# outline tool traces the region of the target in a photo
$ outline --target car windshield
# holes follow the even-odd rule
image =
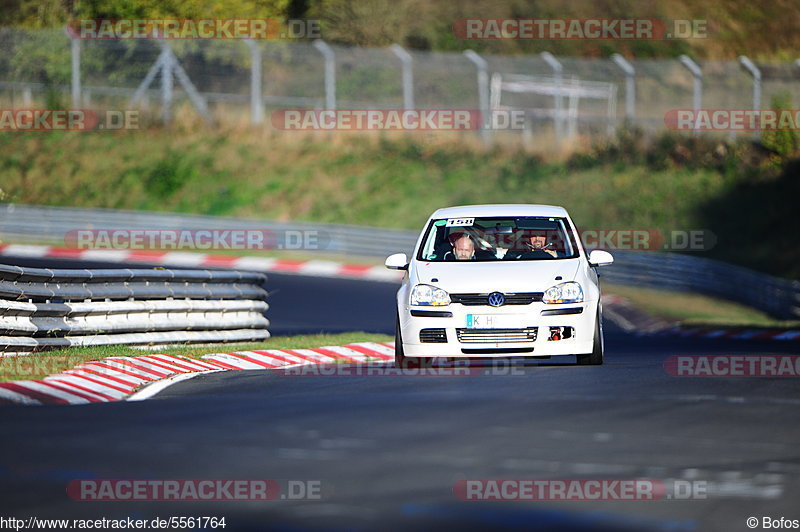
[[[460,261],[558,260],[578,257],[579,253],[574,237],[565,218],[543,217],[486,217],[474,218],[463,217],[431,220],[417,257],[418,260],[435,262]]]

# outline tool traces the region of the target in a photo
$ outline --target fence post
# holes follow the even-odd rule
[[[174,55],[171,49],[167,49],[169,55],[173,73],[183,88],[190,100],[208,125],[213,125],[214,121],[202,96],[198,92]]]
[[[335,55],[331,47],[321,39],[313,41],[314,47],[323,55],[325,62],[325,92],[326,108],[331,110],[336,109],[336,92],[335,65]]]
[[[624,73],[626,77],[625,89],[626,109],[626,120],[632,123],[635,116],[635,70],[631,63],[625,59],[622,55],[616,53],[612,55],[612,59],[620,68]]]
[[[71,48],[71,94],[72,108],[75,109],[79,108],[81,103],[81,85],[80,66],[81,44],[79,39],[70,36]]]
[[[553,71],[555,80],[555,111],[554,122],[556,139],[558,143],[561,143],[563,135],[563,122],[562,109],[563,105],[562,96],[562,74],[563,68],[560,62],[549,52],[542,52],[540,55],[545,62],[550,66]]]
[[[163,43],[160,55],[134,93],[129,102],[129,107],[135,107],[145,96],[146,91],[160,72],[161,76],[162,116],[165,124],[171,123],[171,110],[173,94],[173,75],[177,78],[190,100],[208,125],[213,124],[213,120],[204,99],[191,82],[167,43]]]
[[[244,40],[250,50],[251,58],[251,124],[256,125],[262,123],[264,114],[262,94],[262,58],[260,45],[251,40]]]
[[[402,64],[402,79],[403,93],[404,109],[409,110],[414,109],[413,78],[413,65],[411,55],[401,46],[396,44],[390,45],[390,50],[399,58]]]
[[[699,66],[688,55],[681,55],[679,58],[680,62],[689,70],[693,77],[693,107],[695,111],[695,124],[693,134],[697,136],[699,132],[698,129],[699,111],[702,105],[702,72]]]
[[[741,65],[753,76],[753,108],[757,121],[760,114],[761,102],[761,73],[757,66],[746,56],[743,55],[738,58]],[[761,135],[760,127],[757,127],[754,134],[755,138],[760,139]]]
[[[479,106],[481,118],[481,135],[483,142],[487,146],[491,144],[491,139],[492,129],[488,127],[486,122],[489,117],[489,113],[488,70],[488,64],[482,57],[472,50],[467,49],[462,53],[477,67],[477,82]]]
[[[165,124],[171,123],[172,117],[173,77],[173,57],[171,53],[167,52],[169,46],[164,42],[164,51],[163,60],[161,66],[161,84],[162,106],[162,118]]]

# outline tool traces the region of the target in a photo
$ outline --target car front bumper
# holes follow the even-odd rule
[[[401,334],[403,341],[404,355],[408,357],[466,357],[553,356],[592,353],[598,301],[588,301],[580,304],[562,304],[552,305],[536,302],[526,305],[510,305],[498,307],[452,304],[442,307],[407,306],[400,311]],[[486,326],[468,327],[468,322],[474,322],[476,316],[489,316],[493,322]],[[447,342],[422,342],[419,334],[424,330],[423,337],[442,339],[442,331]],[[416,314],[422,313],[427,315],[412,315],[412,311]],[[565,312],[553,315],[553,311]],[[535,329],[535,339],[531,338]]]

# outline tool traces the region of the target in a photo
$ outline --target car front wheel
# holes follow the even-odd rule
[[[588,354],[581,354],[577,355],[577,365],[602,365],[604,357],[604,342],[602,324],[602,316],[599,309],[598,308],[594,335],[593,348],[592,352]]]

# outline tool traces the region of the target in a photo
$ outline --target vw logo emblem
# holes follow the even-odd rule
[[[505,298],[503,294],[499,292],[494,292],[488,295],[488,304],[494,307],[498,307],[503,305],[505,301]]]

